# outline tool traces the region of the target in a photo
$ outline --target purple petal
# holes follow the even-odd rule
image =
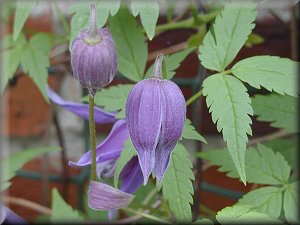
[[[134,156],[126,165],[122,171],[120,175],[120,180],[121,178],[122,182],[120,189],[121,190],[127,193],[132,193],[136,191],[143,183],[143,174],[141,168],[139,164],[138,157],[136,156]]]
[[[163,105],[163,117],[162,121],[161,132],[159,142],[156,149],[155,156],[155,162],[154,173],[159,182],[162,180],[168,166],[170,160],[170,155],[177,143],[182,133],[186,116],[186,105],[184,97],[179,87],[171,81],[165,80],[162,84]]]
[[[162,119],[161,100],[160,83],[163,80],[155,79],[147,79],[149,80],[144,80],[135,85],[129,94],[126,104],[126,119],[131,139],[133,144],[137,151],[140,165],[143,173],[144,180],[144,184],[146,184],[151,173],[154,167],[155,161],[155,149],[158,143],[159,138]]]
[[[0,211],[1,209],[0,216],[1,216],[0,220],[0,224],[4,223],[13,224],[27,224],[27,222],[22,218],[13,212],[13,211],[6,207],[2,205],[0,205]]]
[[[109,160],[97,164],[96,171],[97,171],[97,175],[99,179],[103,179],[105,177],[113,177],[117,160]]]
[[[117,189],[103,183],[92,181],[91,180],[88,192],[88,201],[89,207],[95,210],[113,210],[125,207],[131,203],[134,197],[133,195],[123,192]]]
[[[129,135],[125,120],[118,120],[114,125],[110,133],[106,139],[99,145],[96,148],[96,157],[97,163],[103,162],[109,160],[117,159],[124,148],[124,144],[125,142],[129,137]],[[87,151],[77,162],[74,162],[70,161],[69,164],[71,166],[83,166],[90,165],[91,163],[91,151]]]
[[[89,118],[89,108],[88,104],[79,103],[68,101],[66,101],[54,92],[51,88],[47,87],[48,95],[51,100],[65,109],[73,113],[82,118],[87,119]],[[116,113],[107,112],[97,107],[94,107],[95,111],[94,113],[95,119],[95,123],[103,123],[101,124],[108,123],[112,123],[116,121],[116,116],[115,118]]]

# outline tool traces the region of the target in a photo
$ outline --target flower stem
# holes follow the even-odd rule
[[[96,179],[96,153],[95,130],[94,113],[94,98],[90,93],[89,95],[89,123],[90,139],[90,143],[92,159],[91,168],[91,180],[95,181]]]
[[[198,92],[189,99],[186,101],[186,106],[188,106],[195,101],[200,97],[201,97],[203,93],[202,94],[202,90],[201,90]]]

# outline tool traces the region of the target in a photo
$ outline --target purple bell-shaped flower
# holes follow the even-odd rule
[[[148,79],[143,80],[137,83],[129,93],[126,105],[126,121],[132,142],[138,154],[139,163],[143,173],[144,180],[144,184],[146,184],[152,171],[159,182],[162,180],[168,166],[170,159],[170,155],[182,134],[184,123],[186,116],[186,105],[184,97],[179,87],[173,82],[162,78],[162,62],[164,58],[164,54],[159,54],[156,59],[152,76]]]
[[[85,29],[81,30],[75,39],[73,40],[71,48],[71,63],[74,77],[79,81],[81,85],[89,90],[92,95],[94,95],[96,91],[109,84],[113,79],[117,71],[117,66],[118,62],[117,53],[116,47],[112,36],[107,28],[97,29],[96,22],[96,7],[94,3],[91,6],[90,20],[89,29]]]

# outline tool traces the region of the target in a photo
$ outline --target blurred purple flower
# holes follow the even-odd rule
[[[11,210],[5,206],[0,204],[0,224],[4,223],[7,224],[27,224],[27,222],[22,218],[16,214]]]
[[[112,210],[110,215],[114,214],[115,210],[130,204],[134,196],[130,195],[137,190],[143,183],[143,178],[142,173],[137,156],[134,156],[126,165],[123,169],[120,174],[121,183],[120,190],[100,182],[91,181],[88,193],[89,200],[89,206],[94,209],[103,210]],[[124,143],[129,137],[128,130],[125,119],[117,120],[114,113],[109,113],[99,108],[95,107],[95,123],[105,123],[116,122],[108,136],[96,148],[97,175],[100,180],[104,177],[112,177],[114,173],[115,164],[124,148]],[[48,95],[51,100],[65,109],[85,119],[88,119],[88,104],[77,103],[66,101],[59,96],[52,90],[48,87]],[[76,162],[69,161],[69,166],[80,166],[78,167],[86,166],[91,164],[91,151],[88,151]]]
[[[163,54],[159,54],[157,57],[155,62],[152,76],[148,79],[142,80],[135,85],[128,96],[126,104],[126,120],[132,142],[138,154],[139,163],[143,172],[144,184],[146,184],[152,171],[154,173],[158,181],[162,180],[168,166],[170,159],[170,155],[177,143],[182,133],[186,116],[186,105],[184,97],[179,87],[172,81],[162,79],[162,62],[164,58]]]

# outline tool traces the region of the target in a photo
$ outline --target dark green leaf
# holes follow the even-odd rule
[[[203,85],[203,95],[206,96],[206,102],[212,117],[213,122],[217,124],[217,129],[220,133],[222,131],[224,141],[227,143],[227,147],[239,174],[241,178],[242,182],[246,183],[245,164],[245,158],[246,144],[248,140],[247,134],[252,135],[252,131],[250,125],[252,122],[249,116],[253,114],[252,108],[250,104],[251,100],[243,83],[236,78],[235,77],[221,74],[213,75],[204,80]]]
[[[245,3],[237,2],[233,2],[235,3],[227,4],[221,14],[217,16],[214,24],[212,30],[208,32],[204,38],[203,43],[199,48],[199,58],[203,66],[209,69],[217,71],[224,71],[227,66],[231,63],[236,56],[239,51],[244,44],[255,25],[254,22],[256,16],[255,5],[249,2]]]
[[[255,95],[251,100],[251,104],[254,110],[254,114],[258,116],[257,120],[262,121],[271,122],[272,127],[280,128],[284,128],[291,132],[295,132],[298,130],[297,121],[298,112],[297,111],[297,104],[298,98],[293,97],[285,95],[271,94],[269,95]]]
[[[232,73],[237,77],[243,81],[249,83],[252,87],[258,88],[263,87],[270,91],[274,91],[282,95],[286,94],[297,97],[298,96],[297,83],[298,72],[297,67],[298,63],[289,59],[285,58],[281,58],[276,56],[270,56],[266,55],[264,56],[256,56],[244,59],[235,64],[232,68]]]
[[[191,221],[192,218],[191,205],[194,202],[192,197],[194,193],[192,182],[195,179],[192,170],[193,165],[190,159],[189,154],[185,148],[181,143],[178,143],[171,155],[170,159],[170,163],[168,167],[162,183],[163,197],[168,201],[170,209],[174,214],[178,221]]]
[[[137,82],[143,78],[148,54],[147,45],[144,39],[144,35],[142,29],[138,27],[135,18],[129,13],[127,8],[122,7],[117,14],[109,19],[110,30],[112,34],[116,44],[118,52],[118,68],[121,73],[126,77],[131,80]]]

